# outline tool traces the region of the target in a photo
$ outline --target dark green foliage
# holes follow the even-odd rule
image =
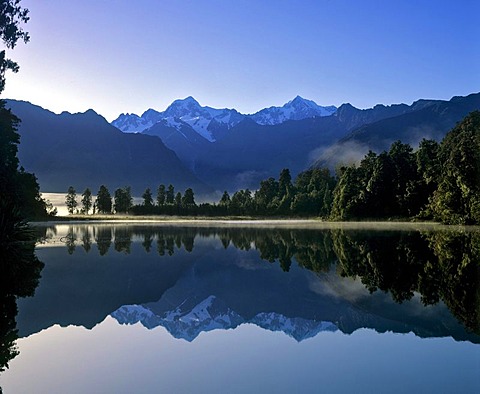
[[[429,207],[430,211],[435,219],[445,223],[460,224],[480,224],[480,112],[476,111],[469,115],[448,134],[442,142],[439,153],[440,169],[440,176],[437,189],[433,194]]]
[[[333,201],[331,213],[331,217],[336,220],[347,220],[358,217],[360,214],[358,200],[360,192],[360,180],[359,171],[353,166],[351,167],[344,167],[340,169],[340,174],[338,182],[333,194]]]
[[[248,189],[236,191],[231,197],[227,191],[224,192],[217,205],[208,203],[196,204],[194,198],[194,190],[188,187],[182,197],[180,193],[174,194],[175,187],[170,184],[166,192],[162,184],[159,188],[160,202],[165,200],[165,203],[149,207],[135,205],[131,212],[138,215],[151,214],[182,215],[193,216],[197,215],[212,216],[234,215],[261,216],[291,215],[296,216],[320,216],[325,217],[329,215],[332,202],[332,192],[335,186],[335,180],[330,174],[328,169],[312,169],[299,174],[294,186],[291,181],[289,170],[285,168],[280,175],[281,182],[271,177],[261,182],[259,188],[254,194]]]
[[[341,168],[337,186],[334,192],[333,204],[331,218],[339,220],[378,218],[410,218],[418,216],[425,218],[432,218],[443,223],[462,224],[475,224],[480,222],[480,112],[476,111],[469,115],[447,135],[440,145],[432,140],[422,140],[418,150],[414,153],[411,147],[398,141],[392,144],[390,150],[379,155],[369,151],[358,167]]]
[[[77,206],[76,196],[76,192],[72,185],[70,186],[67,193],[65,200],[65,203],[67,207],[69,214],[73,214],[75,213],[75,209]]]
[[[25,43],[29,41],[29,34],[23,30],[20,24],[27,23],[29,19],[28,14],[29,13],[28,9],[23,8],[19,5],[21,0],[2,0],[0,4],[0,37],[7,48],[13,49],[16,45],[19,39],[25,42]],[[14,72],[18,72],[19,68],[18,64],[6,57],[5,49],[0,52],[0,93],[5,89],[5,73],[8,69]]]
[[[225,207],[228,208],[231,202],[231,199],[229,193],[226,191],[225,190],[219,202],[219,206]]]
[[[82,201],[81,199],[82,205],[82,211],[83,213],[88,215],[89,212],[92,207],[92,194],[89,188],[86,188],[84,192],[82,194]]]
[[[328,169],[324,168],[322,169],[313,169],[300,173],[295,180],[295,192],[293,200],[290,207],[293,214],[304,216],[317,216],[326,217],[330,214],[330,210],[332,201],[332,192],[335,186],[335,180],[330,174]]]
[[[435,189],[441,176],[439,152],[440,146],[436,141],[432,140],[423,139],[420,143],[416,155],[416,160],[418,173],[422,175],[423,180],[427,186],[434,186],[433,189]]]
[[[342,169],[334,196],[332,212],[332,218],[339,220],[371,218],[409,217],[419,213],[421,207],[417,198],[417,187],[419,177],[414,153],[411,146],[397,142],[393,143],[389,151],[378,155],[370,151],[361,162],[358,167],[351,167]]]
[[[174,204],[175,192],[174,186],[171,184],[170,184],[166,192],[166,201],[165,199],[166,204],[170,204],[170,205]]]
[[[416,158],[417,170],[419,178],[417,181],[416,189],[417,205],[420,207],[421,211],[420,215],[426,218],[431,218],[432,216],[429,211],[428,204],[429,199],[437,188],[441,175],[441,170],[439,152],[440,144],[435,141],[423,139],[420,143],[419,148],[416,153]]]
[[[2,168],[2,172],[13,172],[17,170],[19,162],[17,156],[18,147],[17,146],[20,141],[20,137],[17,130],[20,121],[16,116],[12,114],[10,110],[5,108],[5,101],[0,100],[0,127],[2,132],[0,134],[0,168]]]
[[[158,188],[157,191],[157,205],[160,207],[164,205],[166,201],[166,190],[165,185],[161,184]]]
[[[253,209],[254,204],[252,195],[250,189],[240,190],[234,193],[231,199],[230,206],[230,210],[232,214],[239,215],[247,215],[251,213]]]
[[[19,136],[17,132],[17,128],[20,121],[10,110],[5,109],[5,102],[0,99],[0,196],[3,200],[8,201],[16,206],[21,216],[30,219],[37,219],[47,217],[46,206],[46,202],[41,198],[39,185],[35,176],[25,171],[22,167],[18,168],[19,162],[17,156],[17,145],[19,142]]]
[[[278,187],[278,198],[282,198],[287,195],[292,193],[293,186],[291,180],[292,180],[289,169],[283,169],[280,174],[279,176]]]
[[[108,214],[112,212],[112,199],[110,194],[107,188],[103,185],[101,185],[99,190],[97,194],[96,203],[96,207],[99,213]]]
[[[196,206],[194,198],[194,193],[192,189],[190,188],[189,188],[185,190],[184,195],[182,198],[182,207],[187,208],[195,207]]]
[[[260,186],[255,195],[255,205],[256,203],[258,213],[264,215],[270,212],[274,212],[277,210],[279,201],[278,197],[279,193],[279,184],[272,176],[266,180],[260,181]]]
[[[114,197],[114,208],[116,213],[127,213],[133,205],[133,200],[131,195],[131,191],[130,187],[126,187],[122,188],[118,188],[115,192]]]
[[[143,202],[144,207],[148,209],[148,208],[152,208],[154,206],[153,201],[153,197],[150,188],[147,188],[143,194],[142,197],[144,201]]]
[[[415,215],[419,213],[420,209],[417,202],[418,196],[416,187],[421,176],[418,174],[417,169],[416,157],[411,146],[407,144],[402,144],[399,140],[392,144],[388,155],[391,159],[393,167],[393,190],[396,203],[394,207],[397,216],[406,217]]]

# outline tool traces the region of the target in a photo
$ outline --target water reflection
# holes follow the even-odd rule
[[[33,295],[38,284],[43,265],[35,255],[35,239],[27,225],[13,214],[6,215],[2,212],[0,216],[0,373],[9,367],[9,362],[19,354],[15,343],[18,338],[18,332],[16,324],[17,308],[17,300],[21,297],[28,297]]]
[[[232,328],[245,323],[254,324],[269,330],[280,330],[300,341],[326,330],[339,330],[350,333],[362,327],[373,328],[378,331],[413,332],[422,337],[447,336],[476,343],[480,342],[479,306],[480,294],[480,232],[447,229],[422,231],[405,230],[373,231],[339,229],[250,228],[228,227],[218,228],[115,224],[116,225],[65,225],[41,228],[47,247],[39,249],[44,261],[49,261],[42,283],[45,287],[33,300],[23,303],[21,330],[24,336],[55,324],[93,326],[110,314],[121,323],[130,324],[141,322],[147,329],[163,325],[173,336],[191,341],[204,331]]]

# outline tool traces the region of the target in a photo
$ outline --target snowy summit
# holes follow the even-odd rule
[[[192,96],[182,99],[176,100],[163,112],[159,112],[153,109],[146,110],[141,116],[134,114],[122,114],[111,124],[120,130],[127,133],[143,132],[159,122],[179,130],[186,124],[202,137],[211,142],[217,141],[214,132],[220,128],[228,130],[239,123],[245,118],[249,118],[261,125],[273,125],[282,123],[288,120],[296,120],[333,115],[337,109],[334,105],[325,107],[317,105],[314,101],[305,99],[298,96],[281,107],[274,107],[266,108],[252,115],[244,115],[233,109],[217,109],[206,106],[202,107]]]

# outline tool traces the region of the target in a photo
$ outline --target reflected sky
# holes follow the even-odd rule
[[[41,333],[19,341],[20,356],[12,362],[10,370],[0,378],[5,392],[29,392],[42,393],[65,392],[73,393],[100,392],[130,393],[135,392],[171,392],[180,393],[203,392],[229,392],[233,393],[260,392],[351,392],[353,387],[355,392],[479,392],[480,347],[464,342],[455,342],[451,338],[423,340],[411,334],[377,333],[371,330],[361,329],[350,335],[326,332],[300,343],[280,333],[269,332],[252,325],[243,325],[234,330],[205,332],[192,343],[173,339],[162,327],[149,331],[139,325],[121,326],[110,317],[90,331],[79,327],[62,328],[55,326]]]

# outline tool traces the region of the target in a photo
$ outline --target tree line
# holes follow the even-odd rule
[[[159,185],[155,196],[150,188],[146,189],[142,195],[143,203],[134,205],[130,187],[117,188],[112,196],[105,185],[101,185],[94,202],[91,190],[87,188],[81,195],[81,206],[78,206],[76,190],[70,185],[65,201],[69,213],[95,214],[126,213],[137,215],[147,215],[151,214],[166,215],[180,215],[193,216],[197,215],[214,216],[222,216],[226,215],[243,216],[328,216],[332,199],[332,194],[335,182],[328,169],[313,169],[302,172],[293,183],[289,169],[283,169],[277,181],[273,176],[261,182],[258,190],[253,192],[248,189],[236,191],[232,196],[225,190],[217,203],[196,203],[193,188],[187,188],[183,193],[176,191],[173,185]]]
[[[416,152],[410,145],[395,141],[388,150],[378,154],[370,151],[358,165],[344,166],[337,169],[335,178],[327,168],[313,168],[300,173],[293,181],[289,169],[282,169],[277,180],[272,177],[260,182],[258,189],[253,192],[248,189],[237,190],[232,196],[225,190],[218,202],[196,204],[193,190],[189,187],[184,193],[176,192],[173,185],[161,185],[157,188],[155,198],[151,189],[147,188],[142,196],[143,200],[141,204],[134,205],[130,187],[118,188],[112,196],[103,184],[98,191],[96,201],[92,204],[92,192],[87,188],[82,194],[82,207],[79,212],[88,214],[91,208],[94,213],[130,213],[136,215],[156,214],[161,215],[211,216],[298,217],[317,217],[333,220],[425,219],[455,224],[480,224],[480,112],[476,111],[470,114],[460,123],[439,143],[433,140],[422,139]],[[70,213],[74,213],[77,206],[75,189],[70,186],[66,199],[67,207]]]

